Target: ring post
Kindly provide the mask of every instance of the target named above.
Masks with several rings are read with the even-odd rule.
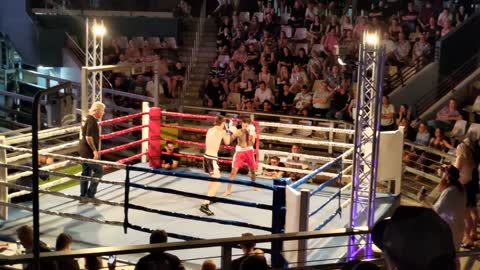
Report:
[[[124,229],[124,232],[126,235],[129,224],[128,216],[129,204],[129,200],[130,180],[130,167],[128,164],[125,169],[126,169],[125,183],[124,202],[124,221],[123,225]]]
[[[4,185],[0,185],[0,201],[3,202],[8,202],[8,186]],[[0,182],[3,183],[7,183],[7,167],[3,166],[0,169]],[[8,208],[5,204],[0,207],[0,218],[4,220],[8,220]],[[7,162],[7,157],[6,150],[7,149],[4,148],[0,149],[0,162],[4,164],[8,163]],[[0,144],[5,145],[6,145],[6,141],[5,136],[0,136]]]
[[[304,232],[309,230],[309,217],[310,209],[309,205],[310,199],[310,190],[306,189],[302,189],[300,195],[300,202],[299,225],[299,232]],[[297,263],[296,267],[306,267],[307,257],[308,240],[304,239],[298,241]]]
[[[285,188],[286,184],[283,179],[274,179],[274,184],[275,188],[273,191],[273,200],[272,207],[273,205],[272,216],[272,234],[279,233],[283,233],[285,224],[286,203],[286,199]],[[286,266],[286,262],[282,255],[283,245],[282,241],[277,240],[272,242],[271,248],[272,250],[272,268],[282,268]]]
[[[162,149],[161,146],[161,127],[162,121],[161,123],[162,113],[161,108],[157,107],[152,107],[154,108],[150,108],[149,115],[149,127],[148,146],[149,144],[148,150],[149,166],[153,168],[161,168],[161,161],[160,157]]]
[[[143,128],[142,131],[142,140],[145,140],[149,138],[149,129],[147,128]],[[149,116],[146,114],[142,116],[142,126],[148,126],[149,124]],[[148,102],[143,102],[142,105],[142,112],[147,113],[148,113],[150,108]],[[146,141],[142,143],[141,148],[141,153],[146,153],[148,150],[148,141]],[[147,162],[147,156],[145,155],[143,155],[141,159],[142,164],[143,163]]]
[[[58,92],[59,90],[71,88],[71,82],[67,82],[47,89],[36,92],[33,98],[32,107],[32,197],[33,231],[33,251],[32,249],[33,257],[33,270],[40,270],[40,228],[39,189],[39,163],[38,165],[39,137],[40,105],[41,98],[45,95]]]

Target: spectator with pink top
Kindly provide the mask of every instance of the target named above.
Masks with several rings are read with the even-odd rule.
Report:
[[[455,123],[455,121],[460,120],[464,119],[463,118],[457,108],[456,100],[452,98],[451,100],[450,98],[448,105],[444,107],[437,113],[436,118],[435,120],[431,120],[427,122],[428,127],[433,131],[434,129],[439,128],[443,131],[450,131],[453,127]]]

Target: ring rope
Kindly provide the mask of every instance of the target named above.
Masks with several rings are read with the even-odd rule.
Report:
[[[85,158],[69,156],[60,154],[48,153],[44,153],[43,156],[51,157],[53,158],[73,161],[79,163],[83,163],[94,164],[103,165],[119,169],[125,169],[126,165],[115,162],[106,161],[100,160],[94,160]],[[0,144],[0,149],[3,149],[25,153],[32,153],[32,149],[23,148]]]
[[[259,167],[260,166],[267,169],[274,170],[289,172],[303,174],[307,175],[308,174],[312,173],[312,171],[310,170],[306,170],[293,168],[274,166],[262,163],[259,163]],[[330,177],[334,177],[338,175],[338,173],[322,172],[321,172],[317,174],[320,175]],[[342,171],[342,174],[348,172],[353,166],[351,165]],[[346,175],[344,174],[345,177],[350,176],[352,175]]]
[[[279,156],[285,156],[302,157],[306,159],[313,160],[326,161],[326,162],[334,160],[336,158],[329,157],[317,156],[305,154],[294,153],[281,151],[271,150],[260,150],[260,154],[272,155]],[[351,160],[344,159],[343,162],[347,164],[351,164],[354,162]]]
[[[200,174],[193,174],[176,171],[157,169],[147,168],[135,166],[127,166],[127,170],[134,171],[138,171],[148,173],[159,174],[177,177],[182,178],[186,178],[203,181],[208,181],[225,183],[229,183],[247,186],[256,187],[264,189],[273,190],[277,190],[275,186],[271,184],[266,184],[244,180],[236,179],[231,179],[222,177],[218,178],[212,177],[208,175]]]
[[[343,208],[339,207],[322,223],[313,230],[317,231],[323,229],[336,215],[341,214]]]
[[[130,187],[138,188],[140,189],[165,193],[173,194],[185,197],[189,197],[198,199],[207,200],[223,203],[243,206],[246,207],[256,208],[266,210],[273,210],[273,207],[270,205],[253,202],[250,202],[224,198],[212,197],[206,195],[202,195],[168,188],[158,187],[154,187],[136,183],[130,183]]]
[[[170,141],[179,144],[193,145],[201,147],[205,147],[206,144],[204,143],[189,141],[188,140],[174,139],[161,137],[161,140],[166,141]],[[236,148],[232,146],[222,145],[219,147],[222,149],[233,150]]]
[[[197,160],[203,160],[204,158],[203,156],[199,156],[191,154],[181,153],[170,153],[163,151],[162,150],[161,155],[172,155],[177,157],[181,157],[190,158]],[[229,158],[220,159],[219,157],[218,162],[220,163],[232,164],[232,159],[227,159]]]
[[[80,126],[76,126],[74,127],[66,128],[52,131],[48,131],[44,133],[38,134],[38,138],[39,140],[53,137],[53,136],[57,136],[66,134],[71,133],[75,133],[80,131]],[[9,145],[18,144],[20,143],[31,142],[32,139],[30,134],[29,136],[22,137],[18,138],[17,137],[7,138],[7,139],[5,143]]]
[[[139,159],[143,156],[146,155],[148,155],[148,152],[144,152],[146,153],[140,153],[123,159],[117,160],[118,163],[123,164],[127,163],[134,160]]]
[[[198,216],[187,214],[177,213],[163,210],[153,209],[138,205],[129,203],[128,206],[131,209],[153,213],[162,215],[167,216],[180,218],[199,221],[214,223],[225,225],[229,225],[261,230],[272,232],[272,228],[267,227],[248,223],[244,222],[229,220],[219,219],[207,217]]]
[[[76,141],[48,148],[39,150],[39,154],[48,153],[62,150],[68,148],[75,147],[80,144],[79,143],[79,141],[77,139]],[[7,163],[11,163],[24,159],[30,158],[33,155],[29,154],[22,154],[16,156],[10,157],[6,159]]]
[[[330,132],[348,134],[354,135],[354,130],[348,129],[332,128],[326,127],[312,126],[304,125],[292,124],[288,124],[275,122],[267,122],[259,121],[260,127],[278,127],[287,128],[309,130],[317,131]]]
[[[39,185],[39,188],[48,189],[51,187],[59,185],[72,181],[72,178],[68,177],[64,177],[62,178],[45,184]],[[26,190],[22,190],[15,192],[8,195],[8,199],[10,199],[21,196],[26,195],[32,193],[32,191]],[[80,173],[75,174],[78,175],[80,175]]]
[[[215,119],[216,116],[206,115],[199,115],[195,114],[183,113],[172,112],[162,111],[162,116],[168,116],[178,118],[187,118],[194,119],[211,120]],[[223,119],[235,121],[236,122],[241,121],[240,119],[234,118],[229,118],[227,117]]]
[[[161,126],[167,128],[171,128],[186,131],[196,132],[201,133],[205,133],[209,130],[204,128],[189,127],[183,126],[179,126],[167,124],[161,124]]]
[[[321,184],[311,191],[310,192],[310,197],[314,195],[325,188],[328,185],[335,181],[339,180],[342,176],[343,175],[337,174],[337,176],[333,177],[326,181]]]
[[[69,218],[85,222],[91,222],[95,223],[102,224],[117,226],[123,226],[123,222],[118,221],[98,220],[100,219],[91,218],[76,214],[70,213],[65,213],[54,211],[49,210],[39,209],[39,212],[44,214],[57,216]],[[0,201],[0,205],[16,208],[28,211],[33,212],[33,208],[25,206],[12,203],[4,202]]]
[[[148,142],[148,137],[147,139],[137,140],[132,142],[117,146],[113,147],[99,151],[99,154],[102,155],[107,154],[113,152],[119,151],[130,148],[131,147],[142,144],[144,142]]]
[[[261,140],[270,140],[283,142],[288,143],[293,143],[291,144],[297,143],[313,145],[328,146],[340,147],[345,148],[351,148],[354,146],[353,144],[336,142],[322,141],[315,140],[309,139],[289,138],[287,137],[276,136],[261,134],[260,137]]]
[[[320,211],[327,205],[332,201],[338,196],[340,196],[341,192],[341,190],[338,191],[328,198],[326,202],[325,202],[319,207],[315,210],[309,213],[309,217],[311,217],[316,214]]]
[[[26,171],[19,173],[17,173],[10,175],[7,176],[7,182],[12,182],[17,180],[23,177],[25,177],[29,176],[33,174],[32,169],[31,167],[30,170],[31,171]],[[70,161],[62,161],[60,162],[45,166],[43,168],[47,170],[53,170],[57,169],[62,168],[70,164]]]
[[[130,119],[137,118],[142,117],[140,116],[146,115],[149,113],[147,112],[141,112],[139,113],[131,114],[124,116],[116,117],[112,119],[106,120],[104,120],[98,123],[99,126],[103,126],[110,125],[121,122],[123,122]]]
[[[102,135],[99,136],[101,140],[106,140],[122,135],[136,131],[139,131],[143,129],[144,128],[148,128],[148,125],[141,125],[139,126],[134,126],[123,130],[117,131]]]

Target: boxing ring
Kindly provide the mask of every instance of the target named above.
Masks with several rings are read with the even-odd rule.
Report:
[[[286,178],[272,180],[260,177],[252,183],[246,175],[240,175],[233,181],[227,178],[228,172],[222,172],[221,178],[212,178],[199,169],[182,167],[175,170],[158,169],[162,150],[162,142],[171,141],[177,144],[203,147],[205,143],[163,137],[163,128],[174,128],[179,130],[202,134],[206,133],[207,128],[173,125],[169,119],[191,119],[202,122],[202,126],[211,126],[215,116],[166,112],[157,107],[143,112],[100,122],[101,127],[141,118],[141,125],[134,125],[123,130],[101,135],[102,142],[131,132],[142,132],[142,138],[116,147],[100,150],[102,155],[141,146],[140,152],[114,162],[87,159],[53,153],[62,147],[39,150],[42,155],[53,158],[59,162],[41,168],[41,172],[60,177],[57,181],[39,186],[40,200],[41,240],[53,244],[58,233],[67,232],[73,236],[75,248],[147,243],[150,230],[164,229],[169,233],[170,241],[216,238],[238,236],[243,233],[264,234],[282,232],[289,217],[286,189],[310,189],[309,230],[315,230],[344,227],[348,226],[348,219],[350,191],[348,185],[341,187],[341,181],[351,169],[350,161],[352,150],[348,150],[336,158],[301,154],[292,155],[317,160],[324,164],[313,170],[282,168],[289,172],[306,174],[295,183]],[[24,157],[31,155],[32,150],[13,146],[6,138],[0,138],[0,181],[0,188],[14,188],[20,191],[8,195],[7,200],[0,200],[0,206],[8,209],[9,219],[1,223],[2,229],[1,237],[5,238],[15,234],[15,229],[24,224],[31,224],[31,202],[17,204],[10,203],[8,199],[31,192],[31,188],[14,184],[12,181],[30,173],[31,167],[22,165],[12,165],[5,152],[14,152]],[[331,262],[345,256],[348,242],[346,238],[309,241],[309,260]],[[97,197],[91,200],[91,204],[79,204],[79,187],[75,186],[61,191],[48,190],[53,186],[72,180],[79,181],[95,181],[99,183]],[[85,162],[102,165],[113,170],[100,178],[85,177],[54,171],[69,164],[76,164]],[[261,127],[275,125],[279,123],[255,122],[257,136],[256,159],[260,167],[270,169],[280,169],[266,164],[259,158],[263,155],[285,155],[285,152],[260,149],[260,140],[281,140],[294,143],[299,141],[261,133]],[[218,257],[219,249],[211,248],[192,251],[181,251],[173,253],[193,264],[199,264],[206,257]],[[232,195],[228,197],[206,197],[208,180],[234,184]],[[394,199],[387,194],[379,193],[377,197],[377,218],[389,211]],[[272,255],[272,260],[279,260],[282,249],[282,242],[259,246]],[[205,198],[216,203],[211,206],[216,215],[209,217],[204,215],[197,209]],[[319,186],[309,182],[318,175],[330,178]],[[202,155],[179,153],[179,157],[195,160],[202,160]],[[1,178],[6,168],[26,171]],[[141,255],[129,255],[125,258],[135,262]],[[220,163],[231,164],[231,158],[219,158]],[[305,139],[301,142],[319,145],[324,143]],[[348,148],[348,143],[335,143],[337,147]],[[222,149],[230,151],[235,147],[223,145]],[[321,247],[330,248],[329,252],[320,252]],[[79,142],[71,142],[64,147],[69,147]],[[291,124],[289,128],[304,128]],[[321,127],[308,127],[328,131]],[[258,187],[261,191],[254,191],[252,187]],[[335,182],[339,187],[330,187]],[[240,119],[230,118],[236,123]]]

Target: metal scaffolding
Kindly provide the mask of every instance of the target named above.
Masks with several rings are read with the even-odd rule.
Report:
[[[86,22],[86,46],[85,53],[86,51],[85,67],[94,67],[103,66],[103,39],[105,32],[105,28],[103,20],[97,21],[96,19],[90,20],[87,17]],[[87,76],[88,98],[87,104],[90,104],[96,101],[102,101],[102,89],[103,71],[99,70],[84,74]],[[82,99],[82,103],[84,102]]]
[[[374,223],[378,155],[380,136],[380,125],[382,102],[382,84],[385,56],[385,51],[384,47],[380,45],[378,32],[373,34],[365,32],[363,36],[363,41],[360,46],[359,53],[358,76],[358,85],[356,102],[355,130],[351,203],[350,222],[350,229],[359,226],[361,215],[367,218],[366,225],[371,228]],[[370,235],[363,235],[359,236],[350,236],[349,241],[349,259],[354,259],[357,254],[364,250],[367,257],[371,257],[372,253],[372,244]]]

